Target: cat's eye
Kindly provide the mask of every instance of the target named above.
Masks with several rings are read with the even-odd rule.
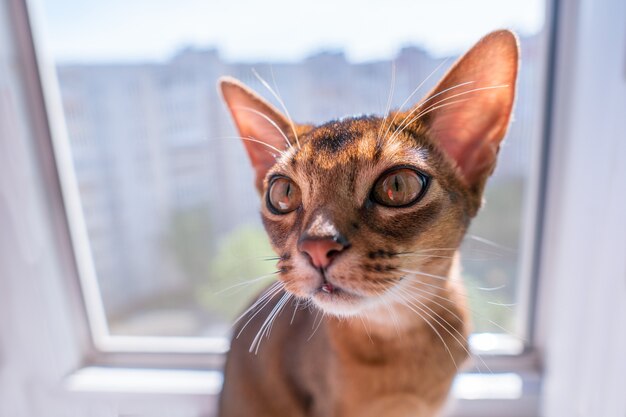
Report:
[[[392,207],[400,207],[409,205],[421,198],[426,190],[428,179],[426,175],[410,168],[400,168],[384,173],[376,182],[372,191],[371,198],[376,202],[382,205]]]
[[[286,214],[298,208],[301,203],[301,193],[299,187],[291,180],[285,177],[277,177],[271,180],[267,196],[267,203],[269,210],[276,214]]]

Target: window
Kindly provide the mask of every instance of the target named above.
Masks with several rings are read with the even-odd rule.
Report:
[[[0,415],[85,414],[196,416],[213,414],[221,373],[200,369],[220,364],[191,353],[224,352],[224,339],[179,332],[164,336],[161,325],[131,333],[128,327],[115,331],[101,288],[107,287],[93,261],[117,240],[94,239],[92,230],[107,230],[110,215],[118,210],[99,189],[96,181],[76,181],[75,173],[86,172],[98,179],[89,166],[104,157],[93,152],[94,129],[81,114],[87,110],[65,91],[63,96],[65,115],[59,112],[58,80],[51,77],[44,52],[55,51],[59,69],[68,66],[73,56],[60,54],[60,45],[75,37],[88,48],[72,52],[90,69],[97,63],[94,51],[104,52],[111,28],[121,29],[121,21],[132,22],[134,31],[99,63],[127,61],[134,57],[167,67],[174,61],[150,49],[121,52],[137,36],[142,47],[149,45],[134,15],[151,10],[145,3],[111,4],[106,10],[119,17],[118,21],[86,19],[91,14],[102,15],[88,3],[51,2],[42,16],[29,0],[0,2],[0,220],[0,328]],[[548,97],[542,112],[529,105],[527,111],[541,113],[550,145],[539,146],[538,123],[530,130],[531,145],[523,160],[525,169],[517,246],[479,229],[472,233],[500,246],[470,238],[466,252],[467,272],[480,257],[509,262],[518,273],[505,274],[515,287],[513,312],[506,308],[507,323],[521,333],[534,322],[527,347],[538,355],[482,355],[495,375],[461,374],[454,391],[462,399],[452,416],[539,416],[538,397],[542,395],[542,416],[576,415],[623,416],[624,336],[614,329],[624,322],[623,266],[625,191],[623,153],[624,63],[624,3],[618,0],[550,1],[550,27],[522,26],[524,12],[533,10],[536,17],[543,16],[537,4],[526,3],[523,9],[512,9],[509,21],[497,3],[473,2],[477,9],[488,10],[503,19],[492,24],[517,27],[523,36],[539,35],[537,60],[524,63],[533,68],[536,94]],[[197,17],[204,25],[212,15],[201,13],[203,5],[189,3],[173,12],[145,18],[147,38],[161,37],[159,44],[194,43],[193,21]],[[183,151],[196,140],[195,127],[187,124],[192,99],[172,92],[170,115],[145,126],[172,130],[172,152],[180,145]],[[462,24],[476,21],[459,3],[437,2],[463,19],[462,23],[446,12],[447,21],[421,4],[419,11],[437,23],[449,24],[467,40],[473,32]],[[137,149],[141,139],[154,146],[141,123],[134,121],[131,129],[137,139],[125,160],[138,181],[148,181],[150,171]],[[482,333],[473,343],[479,353],[513,352],[517,349],[493,349],[503,345],[495,333]],[[163,16],[189,23],[187,33],[174,38],[162,30]],[[169,194],[195,205],[192,176]],[[525,301],[532,292],[529,270],[540,274],[535,306]],[[144,117],[149,113],[125,102],[108,112],[124,108],[131,116]],[[55,12],[73,14],[67,25],[54,27]],[[238,61],[222,47],[223,73]],[[252,48],[276,69],[280,60],[265,50]],[[116,268],[117,259],[100,255],[98,268]],[[358,52],[345,54],[351,66],[369,61]],[[298,84],[276,79],[285,97]],[[184,172],[194,166],[191,157],[175,167]],[[125,88],[134,95],[144,87],[129,81]],[[380,107],[384,107],[388,90],[382,85]],[[109,204],[112,210],[94,215],[97,207]],[[154,213],[144,212],[146,225],[154,221]],[[376,22],[385,21],[385,12],[377,9]],[[54,36],[41,36],[47,22]],[[382,83],[391,81],[388,62]],[[373,11],[356,8],[355,15],[364,23],[361,13]],[[254,17],[262,16],[256,10],[240,7]],[[512,298],[493,290],[505,304]],[[338,46],[325,38],[318,46]],[[376,52],[381,44],[371,43],[366,49]],[[88,367],[105,362],[114,366],[103,368]],[[545,207],[546,215],[536,216],[538,206]],[[474,37],[491,28],[486,22]],[[543,230],[534,245],[534,229]],[[498,281],[478,284],[498,288]],[[117,130],[105,125],[106,137]],[[267,66],[255,65],[267,77]],[[301,45],[297,50],[307,55],[310,50]],[[534,260],[535,251],[541,258],[540,268]],[[497,331],[485,323],[482,331]],[[190,10],[195,11],[189,19],[181,19]],[[541,108],[544,102],[536,97],[534,103]],[[398,64],[398,90],[402,78]],[[105,114],[100,106],[92,114]],[[92,320],[87,327],[85,309]],[[201,49],[208,37],[195,45]],[[70,141],[63,129],[71,130]],[[91,213],[89,223],[81,219]],[[165,370],[167,366],[187,369]],[[173,320],[166,313],[161,320]]]
[[[412,13],[396,13],[407,6],[392,2],[382,8],[362,8],[345,1],[329,15],[322,4],[303,6],[290,22],[269,11],[287,7],[277,0],[270,4],[247,2],[240,6],[165,2],[156,7],[145,2],[44,2],[49,42],[55,61],[72,155],[74,171],[88,240],[93,268],[82,279],[95,338],[101,349],[123,350],[117,342],[128,337],[160,337],[167,351],[167,338],[205,339],[222,351],[232,321],[256,293],[272,280],[273,264],[265,259],[273,254],[259,220],[258,203],[246,157],[214,86],[218,77],[226,74],[238,77],[261,93],[267,93],[255,72],[277,88],[295,120],[321,122],[338,116],[362,113],[384,113],[387,99],[397,108],[422,81],[426,82],[413,100],[426,93],[458,55],[483,34],[502,25],[517,28],[521,37],[522,63],[515,118],[486,195],[487,205],[474,223],[463,249],[464,272],[475,321],[475,348],[483,351],[519,353],[523,348],[529,275],[521,266],[532,241],[533,154],[541,133],[543,61],[544,3],[515,2],[506,6],[489,0],[460,6],[473,16],[460,22],[438,18],[446,14],[446,2],[412,2]],[[246,31],[232,30],[238,25],[246,25]],[[297,21],[308,22],[299,31]],[[372,30],[382,24],[387,30]]]

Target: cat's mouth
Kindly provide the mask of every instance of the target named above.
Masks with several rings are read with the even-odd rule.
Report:
[[[312,300],[321,308],[326,312],[344,315],[353,313],[358,304],[363,300],[363,296],[341,287],[329,281],[323,273],[323,281],[320,286],[316,288],[311,296]]]

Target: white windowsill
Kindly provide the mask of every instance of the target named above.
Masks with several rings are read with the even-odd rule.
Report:
[[[68,376],[64,382],[64,387],[71,392],[106,393],[126,393],[217,396],[220,392],[223,380],[223,376],[220,371],[210,370],[185,370],[163,369],[127,368],[90,366],[83,368]],[[452,389],[453,398],[459,400],[519,400],[525,395],[525,383],[524,378],[521,374],[510,372],[501,373],[462,373],[457,376]]]

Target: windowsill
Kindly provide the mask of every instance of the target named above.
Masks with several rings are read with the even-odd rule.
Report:
[[[90,366],[83,368],[68,376],[64,382],[65,389],[72,393],[105,394],[149,394],[180,396],[198,396],[216,399],[221,389],[223,378],[221,371],[209,370],[183,370],[109,367]],[[457,376],[452,389],[449,415],[453,417],[498,416],[506,409],[509,414],[512,408],[516,409],[514,415],[527,417],[536,416],[539,402],[539,375],[535,373],[498,372],[496,373],[462,373]]]

